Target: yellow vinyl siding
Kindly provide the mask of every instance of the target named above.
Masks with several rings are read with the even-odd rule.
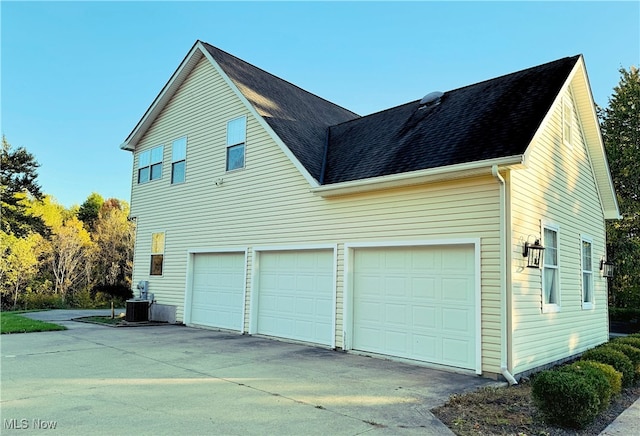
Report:
[[[360,194],[347,195],[328,199],[311,194],[308,182],[209,63],[203,58],[197,65],[146,133],[135,150],[134,168],[140,152],[160,144],[166,145],[162,179],[140,185],[134,179],[131,216],[139,216],[133,280],[150,280],[150,290],[161,303],[178,306],[177,319],[183,320],[188,250],[239,248],[248,249],[245,313],[249,313],[251,278],[255,246],[311,246],[319,244],[337,244],[336,346],[342,347],[343,311],[344,243],[374,241],[441,240],[461,238],[481,238],[482,339],[482,367],[484,372],[499,373],[500,364],[499,191],[497,182],[490,174],[473,178]],[[247,115],[246,169],[225,173],[226,122],[240,115]],[[187,135],[186,181],[179,185],[170,185],[170,141]],[[163,277],[148,277],[152,232],[166,231]],[[217,178],[224,179],[221,187],[214,184]],[[248,330],[250,316],[246,316],[244,329]]]
[[[552,109],[551,115],[532,146],[528,158],[528,168],[511,172],[512,266],[512,362],[514,374],[574,355],[607,340],[608,331],[606,282],[598,272],[598,262],[605,249],[605,235],[604,218],[586,145],[580,122],[579,112],[574,106],[572,124],[572,143],[570,148],[562,140],[562,100],[560,97]],[[541,220],[559,225],[559,257],[560,311],[556,313],[541,313],[541,270],[527,269],[521,253],[524,239],[542,236]],[[593,310],[582,310],[581,235],[593,237],[593,274],[595,305]],[[562,97],[573,105],[573,96],[569,88]]]

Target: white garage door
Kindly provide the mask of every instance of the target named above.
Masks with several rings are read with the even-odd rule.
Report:
[[[354,250],[353,331],[353,349],[413,359],[462,368],[475,369],[475,266],[473,246],[428,246],[430,247],[364,248]]]
[[[333,276],[333,250],[299,250],[295,251],[261,252],[259,256],[259,282],[257,316],[257,333],[327,345],[331,345],[333,332]]]
[[[236,330],[241,331],[242,327],[244,304],[245,270],[245,253],[207,253],[194,255],[193,276],[193,286],[191,302],[191,316],[190,320],[192,324]]]

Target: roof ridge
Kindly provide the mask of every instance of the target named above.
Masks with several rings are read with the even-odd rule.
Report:
[[[357,117],[361,117],[361,115],[343,106],[337,104],[331,101],[305,89],[291,82],[265,70],[232,54],[213,45],[201,40],[197,40],[205,45],[210,47],[234,59],[250,66],[261,72],[266,74],[280,81],[285,83],[290,86],[294,87],[305,93],[315,97],[352,114]]]
[[[563,62],[572,59],[578,60],[581,54],[572,56],[568,56],[551,61],[547,62],[543,64],[536,65],[518,70],[498,76],[470,84],[457,88],[452,89],[445,92],[446,93],[456,91],[475,86],[488,82],[494,81],[501,80],[509,76],[522,73],[527,71],[540,69],[556,63]]]
[[[518,74],[531,70],[539,69],[550,65],[556,63],[574,59],[576,61],[583,55],[579,54],[577,55],[564,57],[538,65],[518,70],[495,77],[487,79],[460,87],[451,89],[444,92],[446,94],[476,86],[489,82],[501,80],[510,76]],[[355,122],[359,119],[381,114],[388,111],[395,110],[401,107],[414,104],[420,101],[420,99],[416,99],[411,101],[364,115],[363,115],[356,119],[347,120],[329,127],[335,127],[347,123]]]

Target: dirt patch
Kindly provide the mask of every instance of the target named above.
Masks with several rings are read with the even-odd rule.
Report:
[[[433,409],[432,413],[453,431],[457,435],[561,435],[598,435],[621,413],[640,397],[640,387],[626,389],[623,393],[613,400],[610,408],[599,415],[589,427],[580,431],[564,429],[552,426],[545,423],[534,406],[531,396],[531,386],[529,382],[524,382],[518,385],[507,387],[486,387],[470,393],[451,396],[445,405]]]

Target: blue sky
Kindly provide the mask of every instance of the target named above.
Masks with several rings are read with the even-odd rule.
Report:
[[[619,79],[619,68],[640,64],[640,2],[192,2],[0,2],[1,25],[1,130],[13,147],[22,146],[35,155],[41,166],[38,171],[42,189],[67,207],[81,203],[93,192],[130,201],[132,156],[119,148],[196,40],[201,39],[320,96],[363,115],[418,99],[434,90],[446,91],[581,52],[584,56],[595,101],[604,107]]]

